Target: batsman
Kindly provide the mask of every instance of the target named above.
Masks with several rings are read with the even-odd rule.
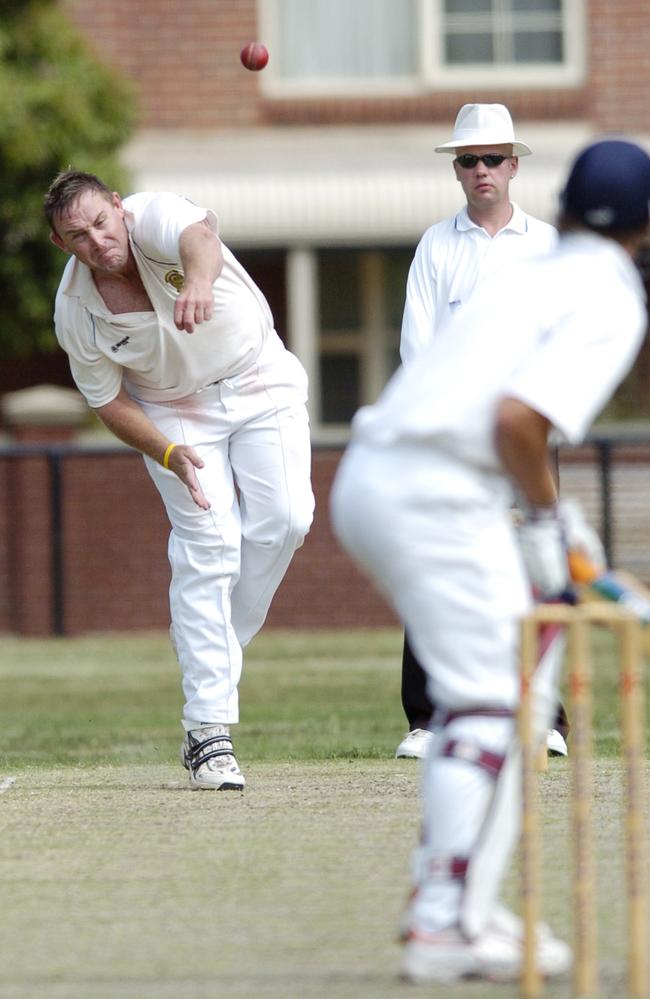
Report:
[[[570,443],[579,443],[634,361],[648,324],[644,288],[633,259],[647,233],[649,219],[650,157],[640,145],[622,139],[593,142],[574,160],[561,196],[558,246],[549,255],[519,263],[478,290],[460,313],[451,316],[415,365],[399,369],[376,404],[358,411],[351,441],[339,468],[332,493],[332,519],[343,546],[396,607],[427,676],[428,694],[438,707],[436,731],[423,766],[422,838],[413,855],[411,896],[402,926],[405,945],[401,976],[412,982],[455,982],[467,976],[504,981],[518,980],[522,966],[522,922],[499,903],[500,886],[521,825],[521,769],[516,717],[519,701],[519,622],[532,606],[533,593],[546,600],[560,599],[569,588],[569,565],[548,440],[551,429]],[[561,645],[553,641],[542,653],[534,684],[535,731],[541,748],[557,702]],[[572,962],[570,948],[541,923],[536,934],[538,968],[548,977],[565,974]],[[526,515],[516,528],[509,513],[514,500]]]

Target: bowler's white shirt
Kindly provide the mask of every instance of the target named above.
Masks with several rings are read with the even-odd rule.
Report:
[[[88,267],[73,257],[68,261],[58,291],[55,308],[55,331],[62,348],[68,353],[72,377],[92,408],[101,407],[117,397],[122,383],[132,397],[152,402],[177,400],[195,393],[210,383],[236,375],[253,363],[274,327],[271,312],[261,292],[223,242],[224,267],[213,285],[214,311],[212,319],[197,326],[192,334],[176,329],[172,315],[183,277],[179,251],[180,235],[187,226],[205,219],[217,235],[218,225],[215,215],[175,194],[143,192],[124,199],[125,217],[134,258],[154,311],[112,314],[98,292]]]
[[[500,471],[494,440],[496,407],[503,397],[516,397],[546,417],[567,441],[577,444],[634,361],[646,329],[645,293],[639,274],[628,254],[613,241],[587,232],[561,237],[556,252],[522,263],[477,289],[470,302],[444,324],[416,363],[399,368],[374,406],[361,408],[353,422],[353,439],[375,446],[422,446],[424,460],[430,448],[462,464],[496,472]]]
[[[435,332],[451,313],[467,303],[479,282],[499,273],[502,268],[510,268],[515,262],[550,251],[557,243],[557,232],[551,225],[526,214],[513,203],[513,214],[508,224],[493,236],[470,219],[466,205],[456,216],[431,226],[424,234],[416,250],[408,276],[400,345],[400,353],[403,364],[411,363],[430,342]]]

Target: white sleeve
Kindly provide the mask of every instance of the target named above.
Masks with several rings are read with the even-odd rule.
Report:
[[[573,313],[555,327],[539,351],[516,372],[504,393],[519,399],[546,417],[568,442],[575,444],[583,439],[592,423],[607,403],[631,367],[642,343],[646,321],[638,302],[629,299],[623,303],[619,301],[616,315],[608,314],[601,301],[590,303],[590,307]]]
[[[74,331],[55,316],[55,330],[58,341],[67,354],[72,376],[79,390],[85,397],[90,407],[95,409],[108,403],[117,397],[121,388],[123,368],[92,346],[93,322],[91,314],[79,309],[77,316],[79,327]]]
[[[436,325],[435,299],[436,276],[430,249],[430,240],[426,233],[418,245],[410,268],[407,282],[405,306],[402,321],[400,345],[400,355],[403,364],[409,364],[431,342]]]
[[[96,409],[113,401],[118,395],[121,389],[123,369],[104,355],[99,354],[91,361],[81,361],[73,355],[69,354],[69,363],[72,376],[79,390],[83,394],[91,408]]]
[[[132,235],[135,242],[144,254],[154,259],[175,262],[180,261],[179,242],[183,230],[194,223],[207,220],[213,232],[218,236],[218,222],[214,213],[198,206],[187,199],[171,192],[163,192],[155,195],[148,200],[142,211],[136,214],[136,220]],[[128,198],[124,206],[128,208]]]

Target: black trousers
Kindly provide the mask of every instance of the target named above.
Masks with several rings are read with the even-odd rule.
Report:
[[[435,709],[435,705],[431,702],[426,689],[426,673],[417,660],[405,634],[402,662],[402,677],[401,690],[402,704],[408,721],[409,731],[418,728],[426,728]],[[567,716],[563,705],[559,703],[554,727],[566,739],[570,728]]]

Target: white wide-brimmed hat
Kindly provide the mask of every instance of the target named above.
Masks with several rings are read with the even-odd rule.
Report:
[[[530,155],[532,151],[528,145],[515,139],[512,118],[507,108],[501,104],[466,104],[460,110],[456,118],[452,140],[435,148],[435,152],[452,153],[461,147],[507,144],[512,144],[514,156]]]

